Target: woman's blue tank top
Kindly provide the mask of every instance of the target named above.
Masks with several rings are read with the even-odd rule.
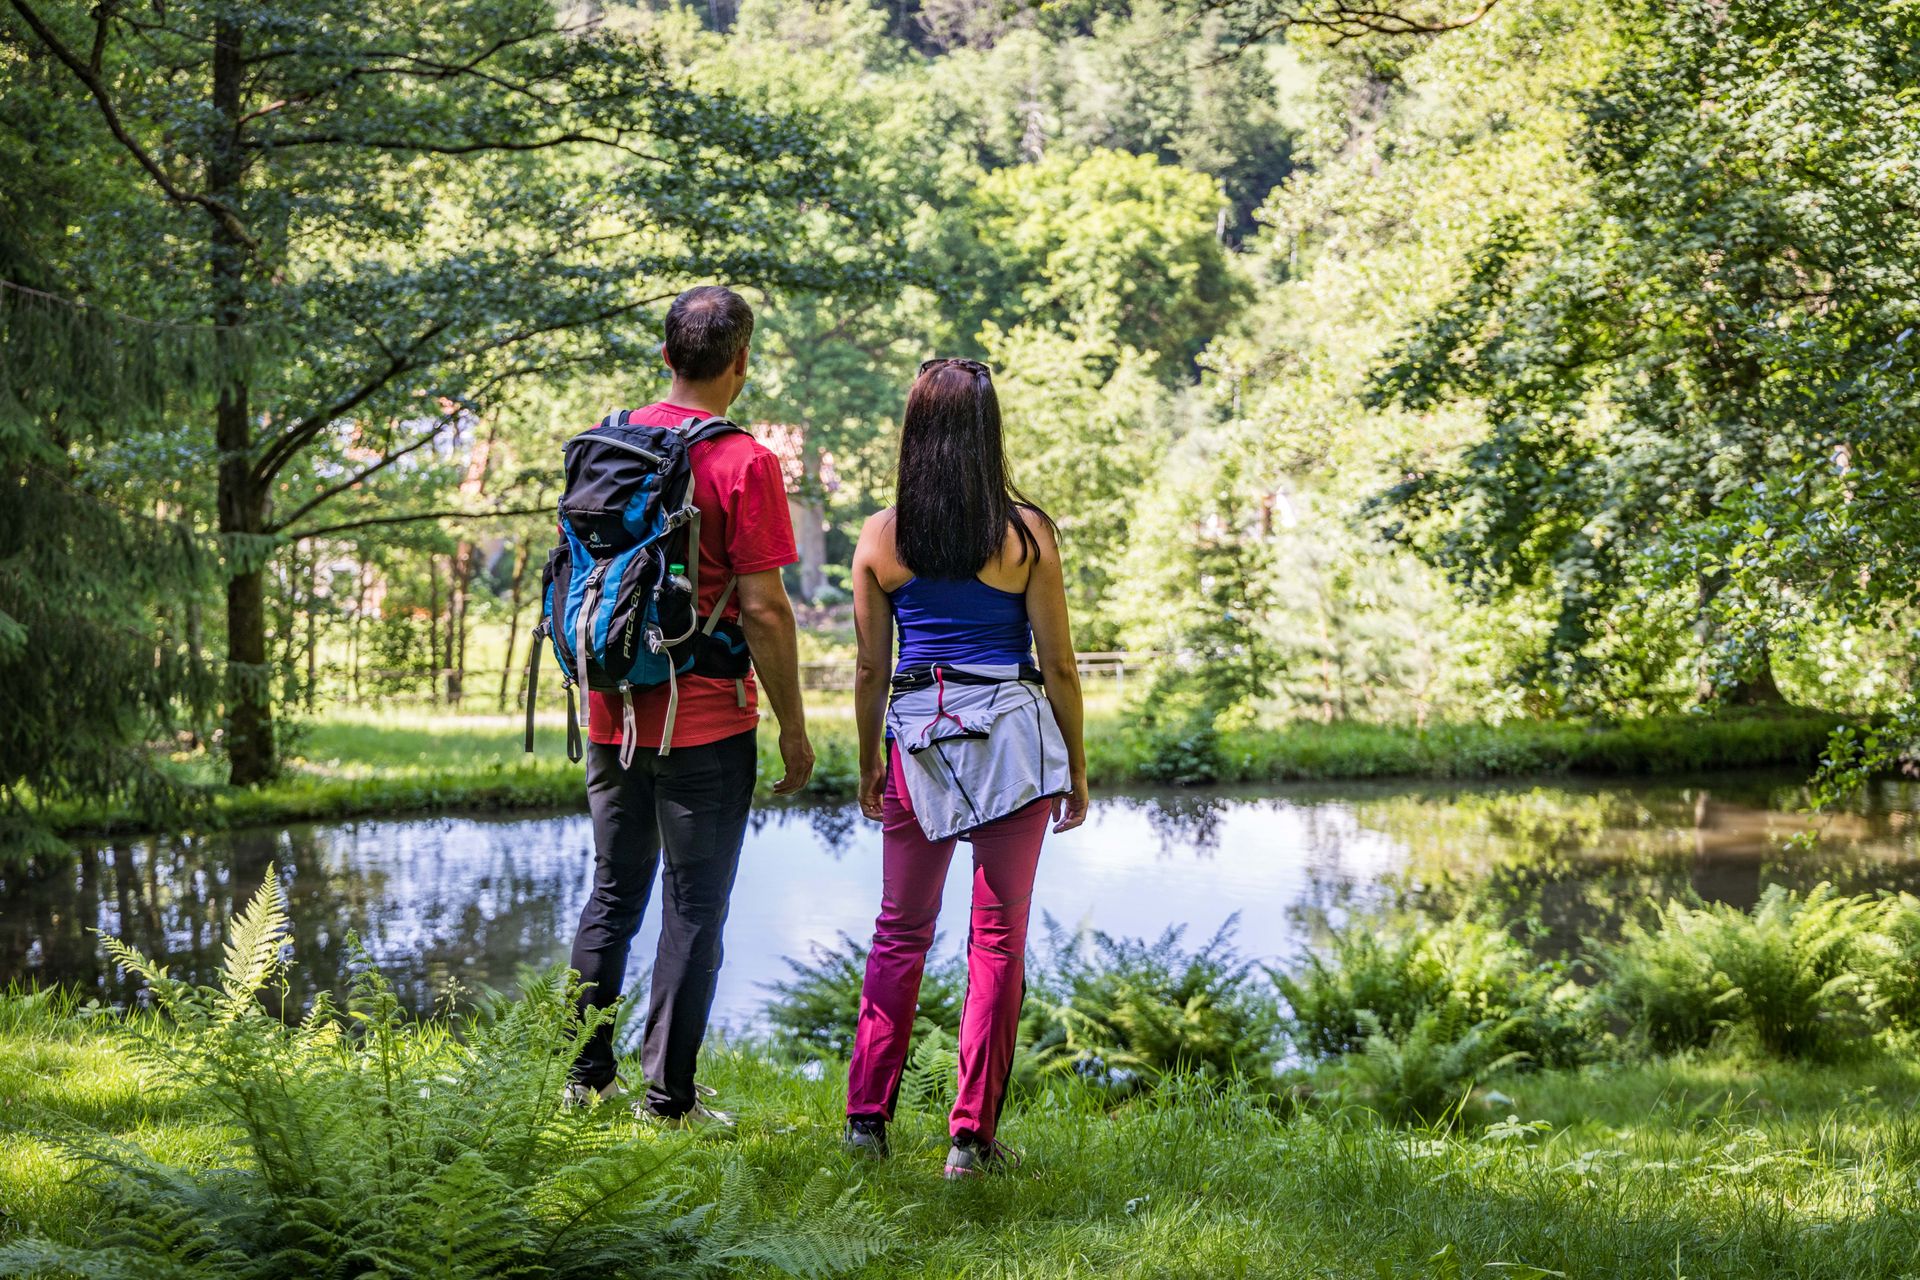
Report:
[[[898,671],[940,662],[997,665],[1033,664],[1031,627],[1023,594],[995,588],[975,578],[933,579],[915,576],[890,594],[899,633]]]

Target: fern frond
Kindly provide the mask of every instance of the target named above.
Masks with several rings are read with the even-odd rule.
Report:
[[[291,927],[276,868],[269,867],[260,888],[244,910],[233,921],[226,946],[220,979],[224,997],[222,1010],[229,1018],[253,1007],[254,996],[274,978],[281,968],[281,945]]]

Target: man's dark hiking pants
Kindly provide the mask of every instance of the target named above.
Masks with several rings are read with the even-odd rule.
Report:
[[[757,773],[754,730],[712,743],[674,749],[664,757],[643,746],[636,750],[630,768],[621,768],[617,744],[587,744],[586,782],[596,848],[594,887],[581,915],[570,963],[588,986],[582,1006],[606,1007],[617,999],[624,983],[629,950],[659,868],[664,865],[661,933],[653,971],[642,1053],[647,1105],[662,1116],[678,1116],[693,1107],[695,1062],[706,1029],[723,952],[722,939]],[[585,1045],[572,1071],[576,1081],[598,1088],[614,1080],[615,1062],[610,1025],[603,1024]]]

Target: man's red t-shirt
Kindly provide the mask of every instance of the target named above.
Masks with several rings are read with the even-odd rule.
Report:
[[[695,446],[691,454],[692,500],[701,513],[698,611],[703,623],[732,577],[785,567],[798,559],[780,463],[774,454],[748,434],[728,433]],[[692,676],[679,677],[679,698],[671,745],[677,748],[716,742],[755,727],[758,720],[756,683],[750,673],[745,680],[746,706],[741,708],[734,681]],[[633,693],[638,748],[658,749],[670,691],[664,686]],[[617,694],[589,693],[589,737],[595,743],[618,744],[621,740],[621,708]],[[690,416],[708,416],[698,410],[663,402],[635,411],[630,420],[641,425],[678,427]],[[723,621],[739,618],[738,592],[722,614]]]

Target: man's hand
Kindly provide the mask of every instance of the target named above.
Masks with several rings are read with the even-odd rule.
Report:
[[[1052,801],[1051,815],[1054,820],[1053,832],[1057,834],[1082,826],[1086,818],[1090,804],[1088,783],[1084,777],[1073,781],[1070,793],[1064,796],[1056,796]]]
[[[779,734],[779,747],[785,775],[772,787],[773,795],[784,796],[795,794],[805,787],[814,769],[815,755],[803,726],[790,727],[782,721]]]

